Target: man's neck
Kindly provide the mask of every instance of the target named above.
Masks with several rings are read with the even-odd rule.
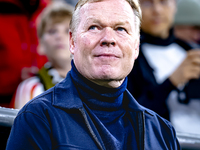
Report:
[[[104,81],[100,80],[90,80],[93,82],[98,85],[110,88],[119,88],[117,87],[121,86],[122,82],[123,84],[124,79],[120,79],[122,80],[106,80],[108,81],[102,80]]]

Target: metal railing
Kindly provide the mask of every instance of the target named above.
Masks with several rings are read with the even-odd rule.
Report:
[[[191,134],[187,133],[182,133],[178,132],[176,133],[181,146],[183,150],[200,150],[200,135]],[[0,107],[0,126],[11,127],[17,114],[19,110],[17,109],[12,109],[8,108]]]
[[[184,133],[177,132],[176,135],[177,133],[177,137],[182,148],[186,150],[200,150],[200,135],[196,134]]]
[[[11,127],[17,114],[19,110],[17,109],[12,109],[8,108],[0,107],[0,126],[2,126]]]

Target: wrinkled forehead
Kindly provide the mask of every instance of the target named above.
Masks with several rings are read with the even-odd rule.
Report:
[[[85,5],[85,4],[99,2],[105,1],[109,1],[111,3],[119,1],[117,2],[119,3],[120,2],[124,2],[125,1],[129,3],[131,3],[128,1],[132,1],[130,2],[134,3],[134,0],[83,0],[79,0],[79,1],[75,7],[75,11],[78,7],[81,7]],[[135,0],[137,1],[139,0]]]
[[[80,21],[83,23],[88,24],[92,22],[93,23],[101,24],[102,25],[106,24],[108,25],[125,24],[129,24],[130,26],[134,26],[134,22],[135,16],[133,11],[129,4],[125,1],[117,0],[116,1],[108,0],[103,0],[105,1],[101,1],[94,3],[88,3],[83,6],[80,10]],[[108,1],[112,1],[112,3],[106,2]],[[120,1],[120,3],[118,2]]]
[[[134,18],[134,13],[131,7],[127,1],[125,0],[92,0],[92,2],[84,4],[81,8],[80,11],[80,18],[84,17],[88,18],[88,19],[97,17],[99,15],[104,18],[104,16],[108,16],[112,17],[110,19],[113,17],[118,16],[118,20],[129,18],[131,17]]]

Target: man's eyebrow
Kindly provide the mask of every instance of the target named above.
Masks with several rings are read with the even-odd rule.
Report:
[[[101,21],[100,20],[93,17],[89,17],[85,20],[88,21],[92,21],[92,22],[101,24]]]
[[[124,22],[120,21],[115,24],[117,25],[125,25],[130,23],[125,21],[126,22]]]
[[[93,17],[90,17],[85,20],[89,21],[93,21],[91,22],[103,25],[106,24],[100,20]],[[131,24],[129,22],[125,20],[126,21],[121,21],[115,22],[115,26],[118,25],[124,25]]]

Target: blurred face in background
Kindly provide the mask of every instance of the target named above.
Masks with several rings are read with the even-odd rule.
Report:
[[[69,50],[69,28],[70,16],[68,19],[66,16],[66,19],[62,21],[56,22],[54,22],[50,21],[47,25],[45,29],[44,33],[41,39],[40,40],[40,54],[46,55],[47,56],[49,61],[53,64],[58,62],[59,61],[70,61],[70,54],[71,54]]]
[[[140,0],[141,7],[142,11],[142,21],[141,28],[144,32],[152,35],[158,37],[163,38],[167,38],[169,34],[169,30],[171,27],[173,23],[175,12],[176,14],[176,0]]]

